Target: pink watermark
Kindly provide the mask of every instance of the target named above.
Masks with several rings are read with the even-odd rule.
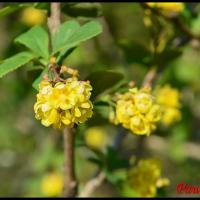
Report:
[[[177,184],[176,189],[177,194],[200,194],[200,187],[195,185],[190,185],[186,184],[182,181],[181,183]]]

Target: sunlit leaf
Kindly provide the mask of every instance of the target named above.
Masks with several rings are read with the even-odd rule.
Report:
[[[22,44],[27,47],[35,54],[43,58],[44,58],[47,62],[49,58],[48,45],[49,40],[48,39],[48,35],[46,31],[40,26],[35,26],[26,32],[22,34],[15,39],[15,42]]]
[[[22,66],[30,61],[34,58],[36,57],[36,56],[29,52],[22,52],[20,53],[19,53],[3,61],[0,65],[0,77],[1,77],[14,70]]]

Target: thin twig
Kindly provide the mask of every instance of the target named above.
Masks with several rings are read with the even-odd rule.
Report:
[[[143,81],[142,86],[146,86],[151,87],[153,83],[156,79],[158,74],[157,73],[156,69],[153,67],[153,68],[149,70],[145,76]]]
[[[51,3],[51,14],[49,18],[48,19],[48,25],[51,35],[53,35],[56,31],[58,28],[60,24],[60,18],[61,14],[60,9],[60,3]]]
[[[100,172],[96,177],[87,182],[83,190],[79,196],[80,197],[90,197],[93,192],[102,184],[106,177],[104,173],[102,172]]]
[[[52,50],[52,43],[51,39],[53,35],[56,31],[58,28],[60,24],[61,11],[60,10],[60,3],[51,3],[50,6],[51,6],[51,10],[50,17],[49,17],[47,22],[48,26],[49,34],[49,49]]]
[[[77,193],[77,186],[78,186],[75,174],[74,152],[75,132],[75,127],[74,129],[70,128],[66,127],[63,132],[64,138],[64,187],[63,196],[66,197],[75,197]],[[53,35],[57,30],[61,22],[60,18],[61,16],[61,10],[60,3],[51,3],[51,11],[50,16],[48,19],[48,25],[50,36],[50,47],[52,50],[52,42],[51,40]]]
[[[122,142],[126,135],[126,130],[120,125],[118,128],[118,132],[115,138],[114,139],[113,145],[112,145],[114,149],[119,150],[119,149],[121,146]]]
[[[64,189],[63,196],[66,197],[75,197],[77,193],[77,187],[78,185],[75,174],[74,151],[75,133],[75,127],[74,129],[70,128],[65,128],[64,131],[64,154],[65,158],[64,163]]]

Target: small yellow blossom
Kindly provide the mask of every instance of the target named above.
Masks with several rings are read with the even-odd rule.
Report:
[[[156,183],[157,188],[161,188],[164,187],[169,186],[170,182],[168,178],[159,178]]]
[[[177,122],[181,120],[181,113],[178,109],[174,108],[169,108],[165,110],[162,118],[163,123],[167,125],[174,124],[172,123]]]
[[[181,13],[184,9],[184,3],[173,3],[169,2],[171,3],[166,2],[168,3],[164,2],[165,3],[161,2],[163,3],[159,2],[150,2],[146,3],[146,4],[151,7],[160,9],[164,11],[169,12]]]
[[[29,8],[25,8],[22,12],[21,17],[21,21],[28,26],[31,26],[43,24],[46,20],[47,16],[46,17],[46,13],[45,11],[41,9],[37,9],[32,7],[27,7]]]
[[[116,120],[117,122],[122,124],[122,126],[126,128],[131,130],[134,133],[140,135],[149,135],[156,127],[156,122],[159,121],[160,117],[160,108],[155,102],[154,98],[151,94],[151,88],[147,87],[145,87],[139,90],[135,88],[130,89],[127,93],[120,95],[116,105]]]
[[[161,106],[162,114],[161,120],[164,124],[169,125],[170,125],[181,120],[181,114],[180,110],[181,104],[180,102],[181,96],[178,90],[173,88],[169,85],[166,85],[162,87],[157,87],[157,89],[155,91],[156,99],[157,103]]]
[[[44,177],[41,183],[41,190],[43,194],[47,197],[57,197],[61,195],[62,193],[63,188],[64,184],[64,181],[62,176],[53,172],[49,174]]]
[[[40,120],[43,125],[47,127],[51,125],[55,128],[59,129],[63,129],[67,126],[72,127],[76,124],[83,123],[92,116],[93,112],[92,111],[93,106],[90,100],[91,93],[92,87],[88,81],[77,81],[79,80],[68,78],[65,83],[63,82],[58,82],[54,85],[50,82],[44,79],[40,84],[39,88],[39,92],[37,95],[37,101],[34,106],[35,115],[36,119]]]
[[[137,166],[136,166],[132,168],[128,171],[128,184],[142,197],[154,197],[156,196],[157,188],[160,187],[167,186],[168,183],[169,185],[169,180],[166,178],[161,178],[161,165],[158,159],[143,159],[138,162]]]
[[[107,139],[105,130],[99,127],[92,127],[88,129],[87,129],[85,133],[85,138],[86,144],[92,148],[97,149],[104,147],[106,143]]]

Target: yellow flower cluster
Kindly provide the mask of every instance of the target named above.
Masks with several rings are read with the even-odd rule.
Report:
[[[134,133],[140,135],[149,135],[156,127],[156,122],[159,121],[160,117],[160,107],[154,102],[154,98],[151,94],[151,88],[147,87],[145,87],[139,90],[135,88],[130,89],[127,93],[120,95],[118,100],[116,104],[116,118],[117,122],[122,124],[122,126],[126,128],[131,130]]]
[[[165,3],[161,2],[163,3],[159,2],[160,3],[153,2],[150,2],[146,3],[148,6],[156,8],[161,9],[164,11],[168,12],[172,12],[179,13],[183,11],[184,9],[184,3]]]
[[[41,186],[41,190],[43,194],[47,197],[57,197],[61,195],[63,189],[64,183],[63,177],[60,175],[54,172],[51,173],[47,175],[42,179]]]
[[[161,178],[161,166],[159,160],[155,159],[143,159],[138,162],[137,166],[136,166],[128,171],[128,183],[132,189],[133,188],[141,197],[155,197],[157,190],[157,188],[163,187],[169,185],[169,180],[166,178]]]
[[[39,88],[39,92],[37,95],[37,101],[34,106],[34,110],[36,114],[36,119],[40,120],[43,125],[47,127],[53,125],[54,128],[61,129],[65,128],[67,126],[72,127],[76,124],[82,123],[92,116],[93,112],[92,110],[93,106],[90,100],[91,93],[92,87],[88,81],[79,81],[76,79],[72,79],[68,78],[65,83],[63,82],[58,82],[54,85],[50,82],[44,79],[40,84]]]
[[[169,85],[166,85],[162,87],[159,87],[155,90],[155,94],[157,103],[161,106],[162,115],[161,116],[161,120],[164,124],[169,125],[170,125],[181,120],[181,117],[180,106],[181,108],[180,99],[181,96],[178,90],[173,88]]]
[[[106,143],[107,139],[105,130],[99,127],[92,127],[88,129],[87,129],[85,133],[85,138],[86,144],[92,148],[97,149],[104,147]]]
[[[43,24],[46,20],[47,15],[45,11],[40,9],[38,9],[31,7],[27,7],[29,8],[25,8],[22,12],[21,17],[21,21],[28,26],[31,26]]]

